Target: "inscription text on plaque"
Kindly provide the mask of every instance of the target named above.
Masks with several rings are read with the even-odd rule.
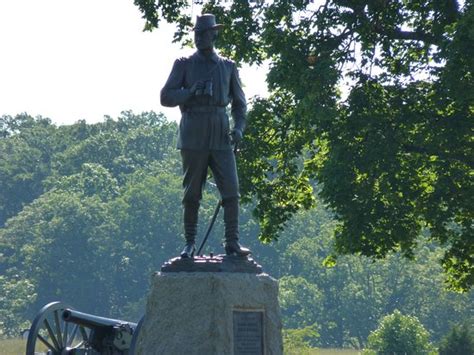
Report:
[[[234,355],[264,355],[263,334],[263,311],[233,311],[233,325]]]

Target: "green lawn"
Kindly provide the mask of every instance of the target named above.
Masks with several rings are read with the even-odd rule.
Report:
[[[312,349],[314,350],[304,351],[300,351],[284,352],[285,355],[358,355],[362,354],[362,352],[357,350],[351,349]]]
[[[3,355],[21,355],[25,354],[26,344],[26,340],[18,339],[8,339],[6,340],[0,340],[0,354]]]
[[[313,355],[358,355],[362,354],[362,352],[357,350],[351,349],[316,349],[310,354]]]
[[[0,355],[23,355],[25,352],[26,344],[26,340],[16,339],[9,339],[5,340],[0,340]],[[359,355],[362,353],[360,351],[349,349],[315,349],[308,352],[304,355]],[[284,353],[287,355],[302,355],[300,351],[297,353]]]

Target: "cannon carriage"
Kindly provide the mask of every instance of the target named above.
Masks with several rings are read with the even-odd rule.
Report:
[[[77,311],[61,302],[53,302],[44,306],[36,316],[31,326],[27,340],[26,355],[44,354],[50,355],[133,355],[137,338],[142,321],[136,323],[97,316]]]

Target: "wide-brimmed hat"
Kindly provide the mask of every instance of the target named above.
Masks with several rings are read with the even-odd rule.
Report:
[[[195,31],[203,31],[211,29],[219,30],[224,26],[221,24],[217,24],[216,22],[215,15],[211,14],[204,14],[202,15],[197,17],[195,25],[193,29]]]

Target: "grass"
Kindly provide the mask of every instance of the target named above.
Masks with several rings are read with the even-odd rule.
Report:
[[[25,353],[26,345],[26,340],[18,339],[8,339],[4,340],[0,340],[0,355],[22,355]],[[359,355],[362,353],[360,351],[352,349],[314,349],[304,353],[310,355]],[[284,353],[290,355],[296,354],[300,355],[302,353],[290,353]]]
[[[362,354],[362,352],[358,350],[352,349],[314,349],[311,355],[358,355]]]
[[[311,355],[358,355],[362,354],[362,352],[358,350],[352,349],[314,349]]]
[[[284,351],[284,355],[361,355],[362,353],[361,351],[353,349],[325,349],[317,348],[319,349],[306,350],[300,351],[302,350],[296,350],[288,352],[289,351]]]
[[[20,339],[6,339],[4,340],[0,340],[0,354],[3,355],[21,355],[25,354],[26,346],[26,340]]]

